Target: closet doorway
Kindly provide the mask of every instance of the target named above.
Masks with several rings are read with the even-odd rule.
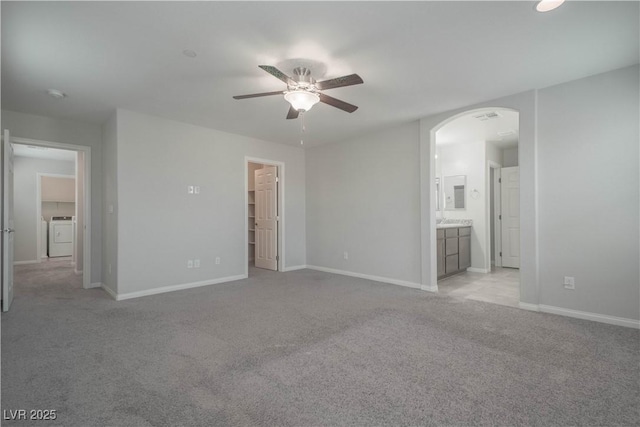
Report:
[[[247,241],[247,276],[251,267],[280,271],[284,261],[280,255],[282,251],[283,217],[281,208],[283,197],[282,185],[283,165],[278,163],[259,159],[252,159],[246,158],[246,181]]]

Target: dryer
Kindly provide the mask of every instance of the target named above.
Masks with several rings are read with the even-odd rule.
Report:
[[[72,217],[68,216],[53,216],[49,224],[49,257],[56,257],[71,256],[73,252],[73,224]]]

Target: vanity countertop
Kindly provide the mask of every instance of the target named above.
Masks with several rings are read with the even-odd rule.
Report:
[[[438,224],[436,225],[436,229],[456,228],[468,227],[472,227],[471,226],[470,224],[458,223],[441,223],[443,224]]]

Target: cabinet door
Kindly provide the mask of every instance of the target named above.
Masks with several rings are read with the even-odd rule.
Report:
[[[459,269],[463,270],[471,266],[470,241],[470,236],[459,237]]]
[[[456,238],[446,238],[445,248],[445,252],[446,256],[456,254],[458,253],[458,237],[454,237]]]
[[[454,273],[454,272],[458,271],[458,255],[456,254],[457,255],[452,255],[446,256],[446,263],[445,268],[446,274]]]
[[[438,239],[437,242],[437,276],[440,277],[444,275],[445,273],[445,261],[444,246],[445,244],[444,239]]]

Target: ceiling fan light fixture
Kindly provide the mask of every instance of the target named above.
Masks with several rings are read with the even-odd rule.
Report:
[[[301,112],[305,112],[310,110],[314,105],[320,101],[319,94],[303,90],[293,90],[285,93],[284,97],[286,101],[288,101],[294,109]]]
[[[547,12],[553,10],[557,8],[564,3],[565,0],[542,0],[537,3],[535,7],[538,12]]]

